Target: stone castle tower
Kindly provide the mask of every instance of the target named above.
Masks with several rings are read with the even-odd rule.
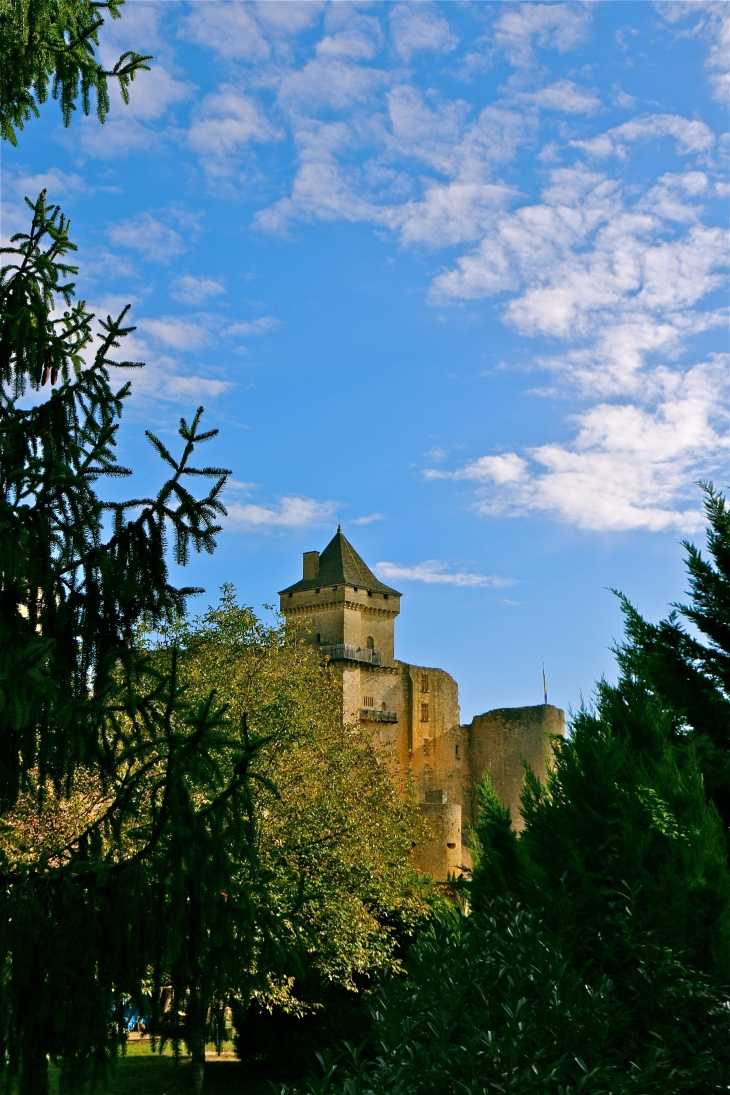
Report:
[[[457,683],[445,670],[406,663],[395,658],[394,623],[400,612],[401,593],[378,580],[338,528],[334,537],[321,554],[315,551],[303,553],[303,578],[279,593],[281,611],[289,621],[311,627],[311,639],[329,659],[341,678],[343,721],[368,723],[378,741],[390,747],[398,764],[411,772],[419,801],[435,839],[417,851],[417,864],[440,880],[471,866],[469,835],[475,812],[475,790],[484,771],[489,771],[501,800],[510,807],[516,824],[520,825],[519,804],[524,758],[542,780],[547,770],[550,734],[564,735],[564,712],[550,705],[493,710],[474,718],[469,725],[461,725]]]

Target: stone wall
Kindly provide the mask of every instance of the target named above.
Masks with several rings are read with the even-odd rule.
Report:
[[[550,756],[550,735],[565,736],[564,711],[551,705],[542,704],[529,707],[496,709],[475,717],[466,729],[469,741],[471,802],[467,803],[470,815],[474,816],[476,804],[474,792],[484,772],[489,772],[500,800],[510,808],[513,825],[519,831],[523,826],[520,810],[520,796],[524,776],[523,757],[541,781],[545,782]]]

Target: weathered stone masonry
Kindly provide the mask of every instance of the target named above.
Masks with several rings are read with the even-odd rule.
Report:
[[[519,795],[523,783],[523,756],[542,780],[547,772],[550,734],[564,734],[564,712],[550,705],[494,710],[475,717],[469,725],[461,726],[457,682],[441,669],[412,665],[394,658],[394,621],[400,610],[401,593],[379,582],[339,529],[322,553],[304,552],[302,579],[280,592],[281,611],[292,623],[300,619],[310,638],[331,660],[332,669],[341,677],[343,721],[360,721],[370,726],[376,739],[389,747],[394,764],[410,772],[420,804],[435,838],[416,852],[418,865],[441,880],[470,866],[469,833],[474,816],[476,787],[484,771],[489,771],[501,800],[510,807],[516,826],[520,826]]]

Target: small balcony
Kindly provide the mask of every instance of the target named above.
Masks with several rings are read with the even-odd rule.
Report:
[[[394,723],[398,722],[397,713],[393,711],[374,708],[360,708],[360,717],[361,721],[370,721],[386,723]]]
[[[381,665],[381,653],[370,649],[357,647],[349,644],[336,644],[334,645],[324,645],[320,647],[321,653],[333,660],[344,660],[357,662],[379,666]]]

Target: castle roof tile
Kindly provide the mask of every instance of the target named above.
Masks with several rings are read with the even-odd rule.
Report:
[[[333,585],[348,585],[378,592],[400,596],[398,591],[380,582],[364,562],[343,534],[339,525],[336,534],[320,555],[318,575],[313,578],[303,578],[280,592],[280,595]]]

